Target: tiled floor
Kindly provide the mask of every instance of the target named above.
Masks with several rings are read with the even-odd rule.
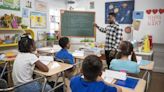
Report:
[[[152,78],[149,88],[148,92],[164,92],[164,73],[152,73]]]

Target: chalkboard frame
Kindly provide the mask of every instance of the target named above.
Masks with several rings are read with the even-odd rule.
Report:
[[[72,10],[74,11],[66,10],[60,10],[60,29],[59,27],[60,31],[60,37],[62,37],[61,31],[62,32],[61,28],[62,14],[64,14],[64,12],[73,12],[86,13],[93,13],[94,15],[94,23],[95,21],[95,12],[91,11],[78,11]],[[66,36],[72,38],[74,38],[72,37],[81,38],[96,38],[96,27],[92,28],[95,30],[93,30],[94,32],[94,36]]]

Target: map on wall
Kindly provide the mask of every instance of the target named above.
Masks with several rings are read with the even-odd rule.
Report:
[[[4,9],[15,10],[20,10],[20,0],[0,0],[0,9]]]
[[[105,5],[105,23],[108,24],[108,15],[110,12],[114,12],[116,15],[116,21],[121,24],[132,24],[133,21],[132,16],[134,9],[134,0],[130,0],[132,1],[124,1],[110,2],[106,2]]]

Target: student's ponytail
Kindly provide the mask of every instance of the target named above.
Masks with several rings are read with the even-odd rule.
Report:
[[[136,55],[134,51],[133,50],[131,57],[131,61],[133,61],[137,62]]]
[[[117,59],[121,59],[122,54],[121,51],[118,51],[115,58]]]

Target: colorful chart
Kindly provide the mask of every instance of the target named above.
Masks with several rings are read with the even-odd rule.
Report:
[[[116,21],[121,24],[132,24],[133,18],[132,20],[132,16],[134,9],[134,1],[133,0],[131,1],[125,1],[111,2],[106,2],[105,5],[105,23],[108,24],[107,18],[108,20],[108,15],[110,12],[114,12],[116,15]]]

